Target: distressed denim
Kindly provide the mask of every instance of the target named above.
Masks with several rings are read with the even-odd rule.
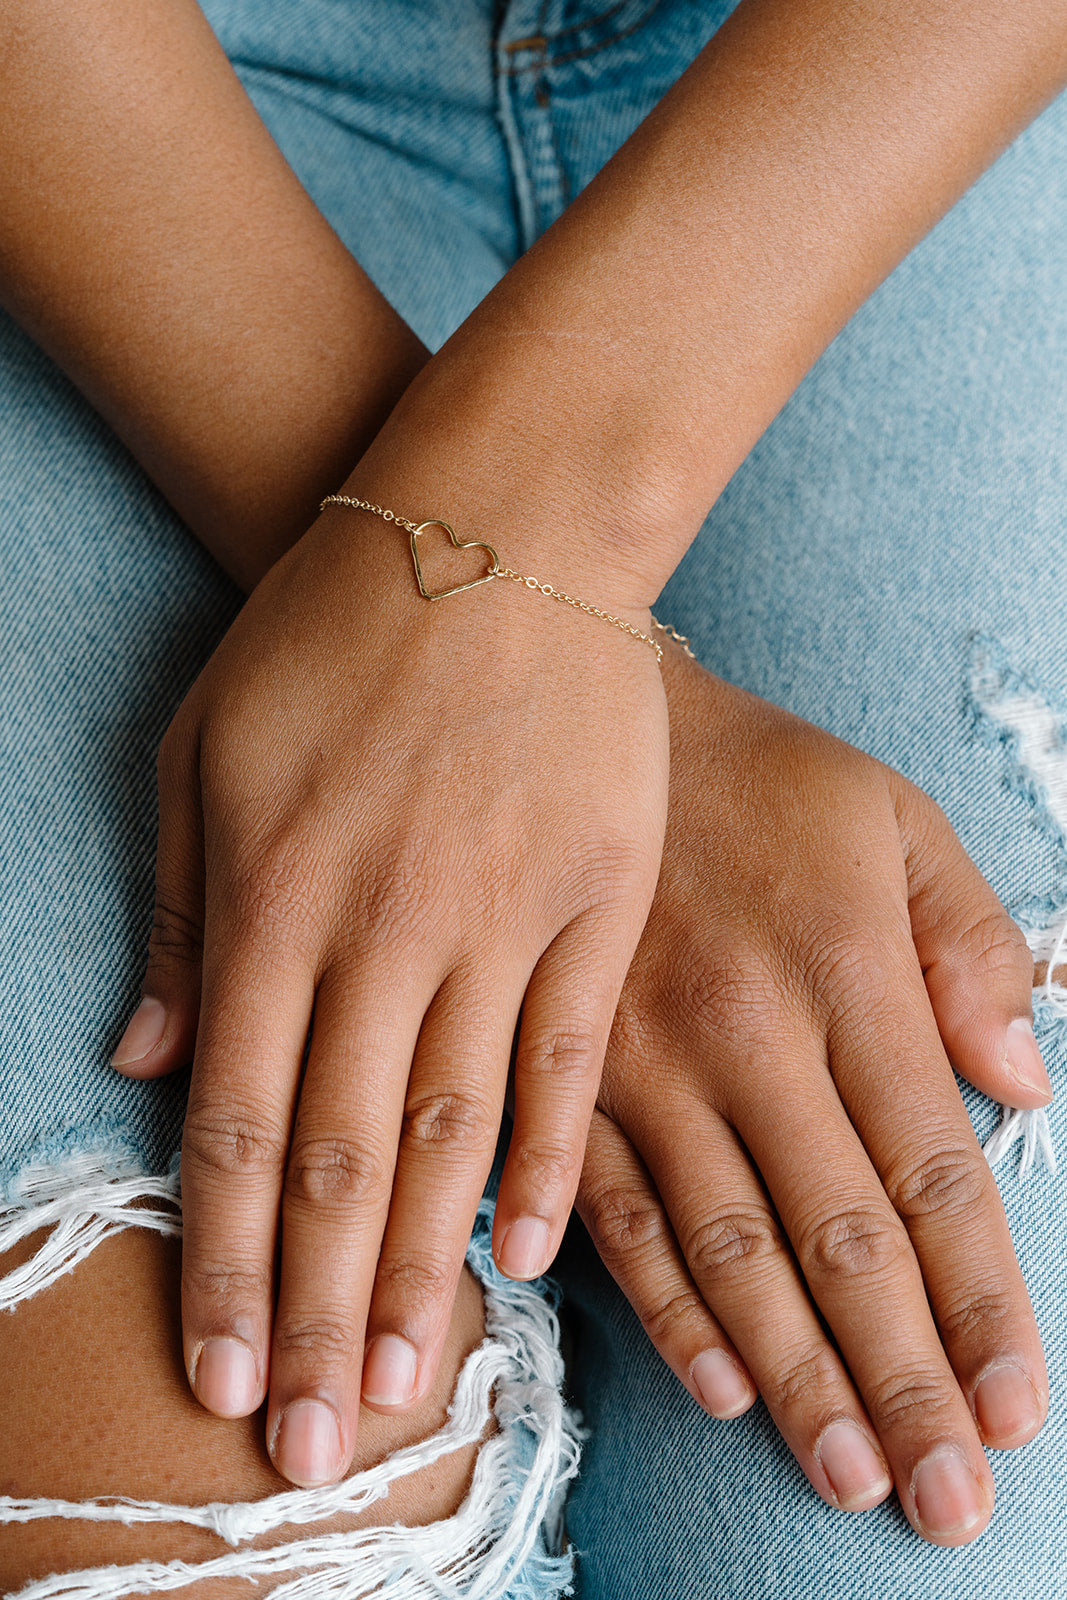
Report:
[[[1067,103],[1060,99],[1025,133],[851,320],[735,475],[658,605],[713,671],[823,726],[904,772],[944,806],[963,843],[1045,957],[1067,914]],[[21,331],[0,320],[0,530],[4,583],[0,892],[4,929],[0,1031],[0,1181],[12,1195],[28,1167],[92,1148],[123,1149],[147,1171],[164,1174],[179,1140],[186,1081],[133,1082],[106,1065],[137,993],[152,906],[155,749],[182,696],[235,612],[239,598],[96,415]],[[732,9],[718,0],[274,0],[209,0],[204,9],[261,115],[306,188],[359,261],[425,342],[435,349],[625,139]],[[663,1366],[579,1229],[573,1227],[557,1268],[574,1334],[573,1394],[592,1432],[566,1514],[584,1600],[815,1600],[964,1600],[989,1593],[1067,1598],[1067,1431],[1057,1399],[1067,1353],[1067,1223],[1063,1182],[1041,1167],[1024,1179],[1009,1161],[997,1174],[1046,1345],[1054,1397],[1050,1419],[1033,1444],[995,1458],[999,1505],[990,1528],[975,1545],[950,1551],[920,1543],[894,1503],[848,1518],[817,1501],[761,1407],[731,1424],[706,1418]],[[1062,996],[1038,1003],[1038,1032],[1055,1086],[1063,1088],[1067,1049]],[[991,1133],[996,1108],[965,1090],[979,1135]]]

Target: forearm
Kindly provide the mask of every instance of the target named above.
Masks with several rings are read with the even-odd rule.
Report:
[[[1032,0],[1007,8],[992,0],[929,0],[890,8],[862,0],[744,0],[734,14],[628,143],[482,305],[409,392],[382,440],[408,441],[422,427],[433,442],[414,481],[409,464],[402,477],[417,515],[449,507],[455,519],[493,514],[510,529],[509,549],[521,542],[553,581],[590,582],[587,572],[615,573],[604,598],[620,604],[653,599],[727,480],[812,363],[862,301],[1067,79],[1067,11],[1059,0]],[[375,468],[374,494],[388,492],[394,477],[390,456],[374,448]]]
[[[362,454],[426,354],[419,342],[370,282],[309,199],[267,133],[193,0],[87,0],[75,7],[38,0],[7,0],[0,40],[0,300],[63,367],[126,442],[188,524],[238,581],[249,587],[313,519],[318,500]]]

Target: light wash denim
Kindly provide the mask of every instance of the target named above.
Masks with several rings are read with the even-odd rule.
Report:
[[[1061,98],[1028,130],[850,322],[736,474],[658,605],[712,670],[820,724],[906,773],[944,807],[973,858],[1035,939],[1067,909],[1067,103]],[[113,1075],[106,1062],[136,996],[151,911],[155,748],[182,695],[235,611],[239,598],[88,406],[26,337],[0,322],[0,527],[4,564],[2,840],[3,996],[0,1024],[0,1169],[114,1135],[161,1171],[179,1140],[184,1081],[140,1085]],[[204,8],[267,125],[321,210],[402,315],[435,348],[627,136],[732,9],[718,0],[523,0],[210,0]],[[576,1341],[571,1387],[592,1432],[567,1514],[583,1600],[968,1600],[989,1595],[1067,1600],[1067,1428],[1058,1399],[1067,1356],[1067,1220],[1063,1179],[1000,1169],[1001,1187],[1046,1344],[1053,1390],[1052,1416],[1034,1443],[995,1458],[999,1510],[976,1545],[944,1551],[919,1542],[894,1503],[852,1518],[817,1501],[761,1407],[732,1424],[707,1419],[662,1364],[576,1226],[557,1266]],[[1054,1085],[1065,1083],[1067,1024],[1045,1003],[1037,1027]],[[1012,707],[1043,714],[1047,758],[1037,766]],[[991,1131],[995,1109],[966,1091],[979,1134]]]

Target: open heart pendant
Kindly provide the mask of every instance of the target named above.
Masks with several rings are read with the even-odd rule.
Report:
[[[452,595],[477,586],[497,576],[499,569],[499,558],[494,548],[483,541],[459,541],[451,525],[439,519],[431,519],[420,524],[409,536],[416,577],[421,595],[428,600],[434,600]],[[446,531],[454,548],[458,550],[477,549],[485,551],[489,559],[489,569],[474,579],[442,590],[431,590],[426,587],[418,550],[418,538],[425,530],[436,527]]]

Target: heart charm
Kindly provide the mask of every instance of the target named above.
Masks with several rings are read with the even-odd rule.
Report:
[[[494,548],[483,541],[459,541],[452,526],[439,519],[431,519],[421,524],[409,535],[416,577],[421,595],[428,600],[436,600],[477,586],[495,577],[499,569],[499,559]],[[417,540],[424,531],[433,527],[441,528],[447,532],[454,548],[458,550],[479,549],[485,551],[490,561],[489,570],[472,580],[440,591],[429,590],[425,584],[418,549]]]

